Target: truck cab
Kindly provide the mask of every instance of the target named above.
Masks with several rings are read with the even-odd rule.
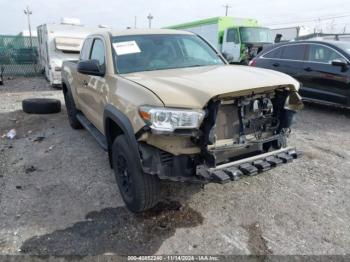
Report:
[[[271,31],[269,28],[261,27],[258,24],[257,20],[248,18],[224,17],[216,17],[212,18],[206,19],[167,27],[167,28],[188,31],[196,34],[203,38],[214,47],[221,52],[229,63],[247,64],[252,59],[261,51],[264,45],[273,43]]]
[[[273,43],[271,32],[270,28],[258,27],[243,27],[233,27],[225,29],[224,34],[222,41],[222,47],[221,52],[229,62],[234,63],[239,63],[246,64],[258,54],[262,49],[264,45]]]

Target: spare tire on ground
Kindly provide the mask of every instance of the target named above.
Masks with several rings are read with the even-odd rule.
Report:
[[[41,98],[32,98],[30,99],[24,99],[22,102],[22,108],[24,112],[31,114],[48,114],[59,113],[61,110],[61,104],[60,100],[55,99]]]

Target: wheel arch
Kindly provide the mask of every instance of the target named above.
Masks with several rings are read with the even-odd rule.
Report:
[[[138,147],[137,141],[135,135],[134,130],[130,121],[126,115],[112,105],[106,105],[104,111],[104,130],[107,143],[110,166],[113,168],[112,153],[112,145],[116,137],[120,135],[125,135],[127,142],[135,157],[139,158]]]

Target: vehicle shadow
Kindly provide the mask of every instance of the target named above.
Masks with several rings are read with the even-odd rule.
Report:
[[[56,231],[46,235],[31,238],[25,241],[21,247],[22,254],[26,254],[42,256],[46,255],[59,257],[74,256],[94,256],[109,253],[121,255],[133,254],[136,255],[152,255],[157,251],[163,242],[174,234],[177,228],[185,228],[194,227],[203,223],[203,218],[200,213],[187,206],[182,205],[176,201],[167,201],[159,203],[155,208],[141,214],[133,214],[124,207],[110,208],[106,208],[100,211],[95,211],[87,214],[84,221],[78,222],[71,226],[65,229]]]

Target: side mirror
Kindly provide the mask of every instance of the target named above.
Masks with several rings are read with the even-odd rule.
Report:
[[[331,63],[333,66],[346,67],[348,64],[345,60],[341,59],[336,59],[331,62]]]
[[[83,61],[79,61],[77,65],[77,71],[82,74],[98,76],[103,76],[105,75],[105,71],[101,69],[101,67],[99,64],[98,60],[85,60]]]

